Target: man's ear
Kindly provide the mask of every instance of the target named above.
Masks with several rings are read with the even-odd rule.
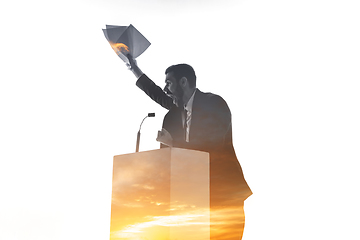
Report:
[[[187,84],[188,86],[188,81],[186,77],[182,77],[179,82],[180,85],[183,89]]]

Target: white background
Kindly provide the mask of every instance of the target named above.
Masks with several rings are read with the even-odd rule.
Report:
[[[135,78],[109,46],[101,30],[106,24],[121,25],[133,24],[152,44],[146,52],[137,59],[141,69],[158,84],[163,87],[165,69],[170,65],[184,62],[193,66],[198,76],[198,88],[220,94],[232,109],[234,146],[248,182],[254,193],[246,202],[246,226],[243,240],[360,239],[359,226],[359,178],[360,114],[359,110],[360,16],[360,5],[358,1],[292,0],[193,1],[125,0],[85,0],[45,1],[3,1],[0,5],[0,55],[1,59],[0,84],[0,240],[67,240],[78,239],[97,240],[109,238],[112,168],[112,159],[114,155],[134,152],[137,132],[141,121],[148,112],[155,112],[157,117],[147,119],[142,126],[141,151],[157,149],[156,135],[166,111],[154,103],[135,86]]]

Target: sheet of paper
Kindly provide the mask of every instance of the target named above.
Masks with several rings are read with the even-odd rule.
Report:
[[[106,38],[115,52],[124,62],[129,63],[127,56],[130,54],[133,58],[137,58],[139,56],[149,47],[151,43],[131,24],[127,26],[106,25],[106,29],[102,29]]]

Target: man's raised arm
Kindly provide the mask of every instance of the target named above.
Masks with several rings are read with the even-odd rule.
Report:
[[[138,66],[136,60],[129,56],[129,64],[126,64],[130,71],[132,71],[135,76],[137,79],[136,85],[143,91],[154,101],[161,105],[163,107],[169,110],[173,107],[173,100],[158,86],[150,79],[144,74]]]

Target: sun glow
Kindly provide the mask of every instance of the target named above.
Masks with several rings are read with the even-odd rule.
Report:
[[[153,216],[150,221],[139,223],[127,225],[120,230],[112,233],[112,239],[127,239],[131,240],[140,238],[144,236],[148,236],[152,229],[150,228],[163,227],[180,228],[184,229],[184,227],[188,228],[196,224],[198,229],[202,224],[205,228],[209,224],[208,219],[208,213],[204,210],[203,214],[199,213],[190,213],[182,215],[168,216]]]
[[[112,48],[117,54],[121,53],[125,55],[129,53],[129,47],[126,45],[122,43],[110,43],[110,44]]]

